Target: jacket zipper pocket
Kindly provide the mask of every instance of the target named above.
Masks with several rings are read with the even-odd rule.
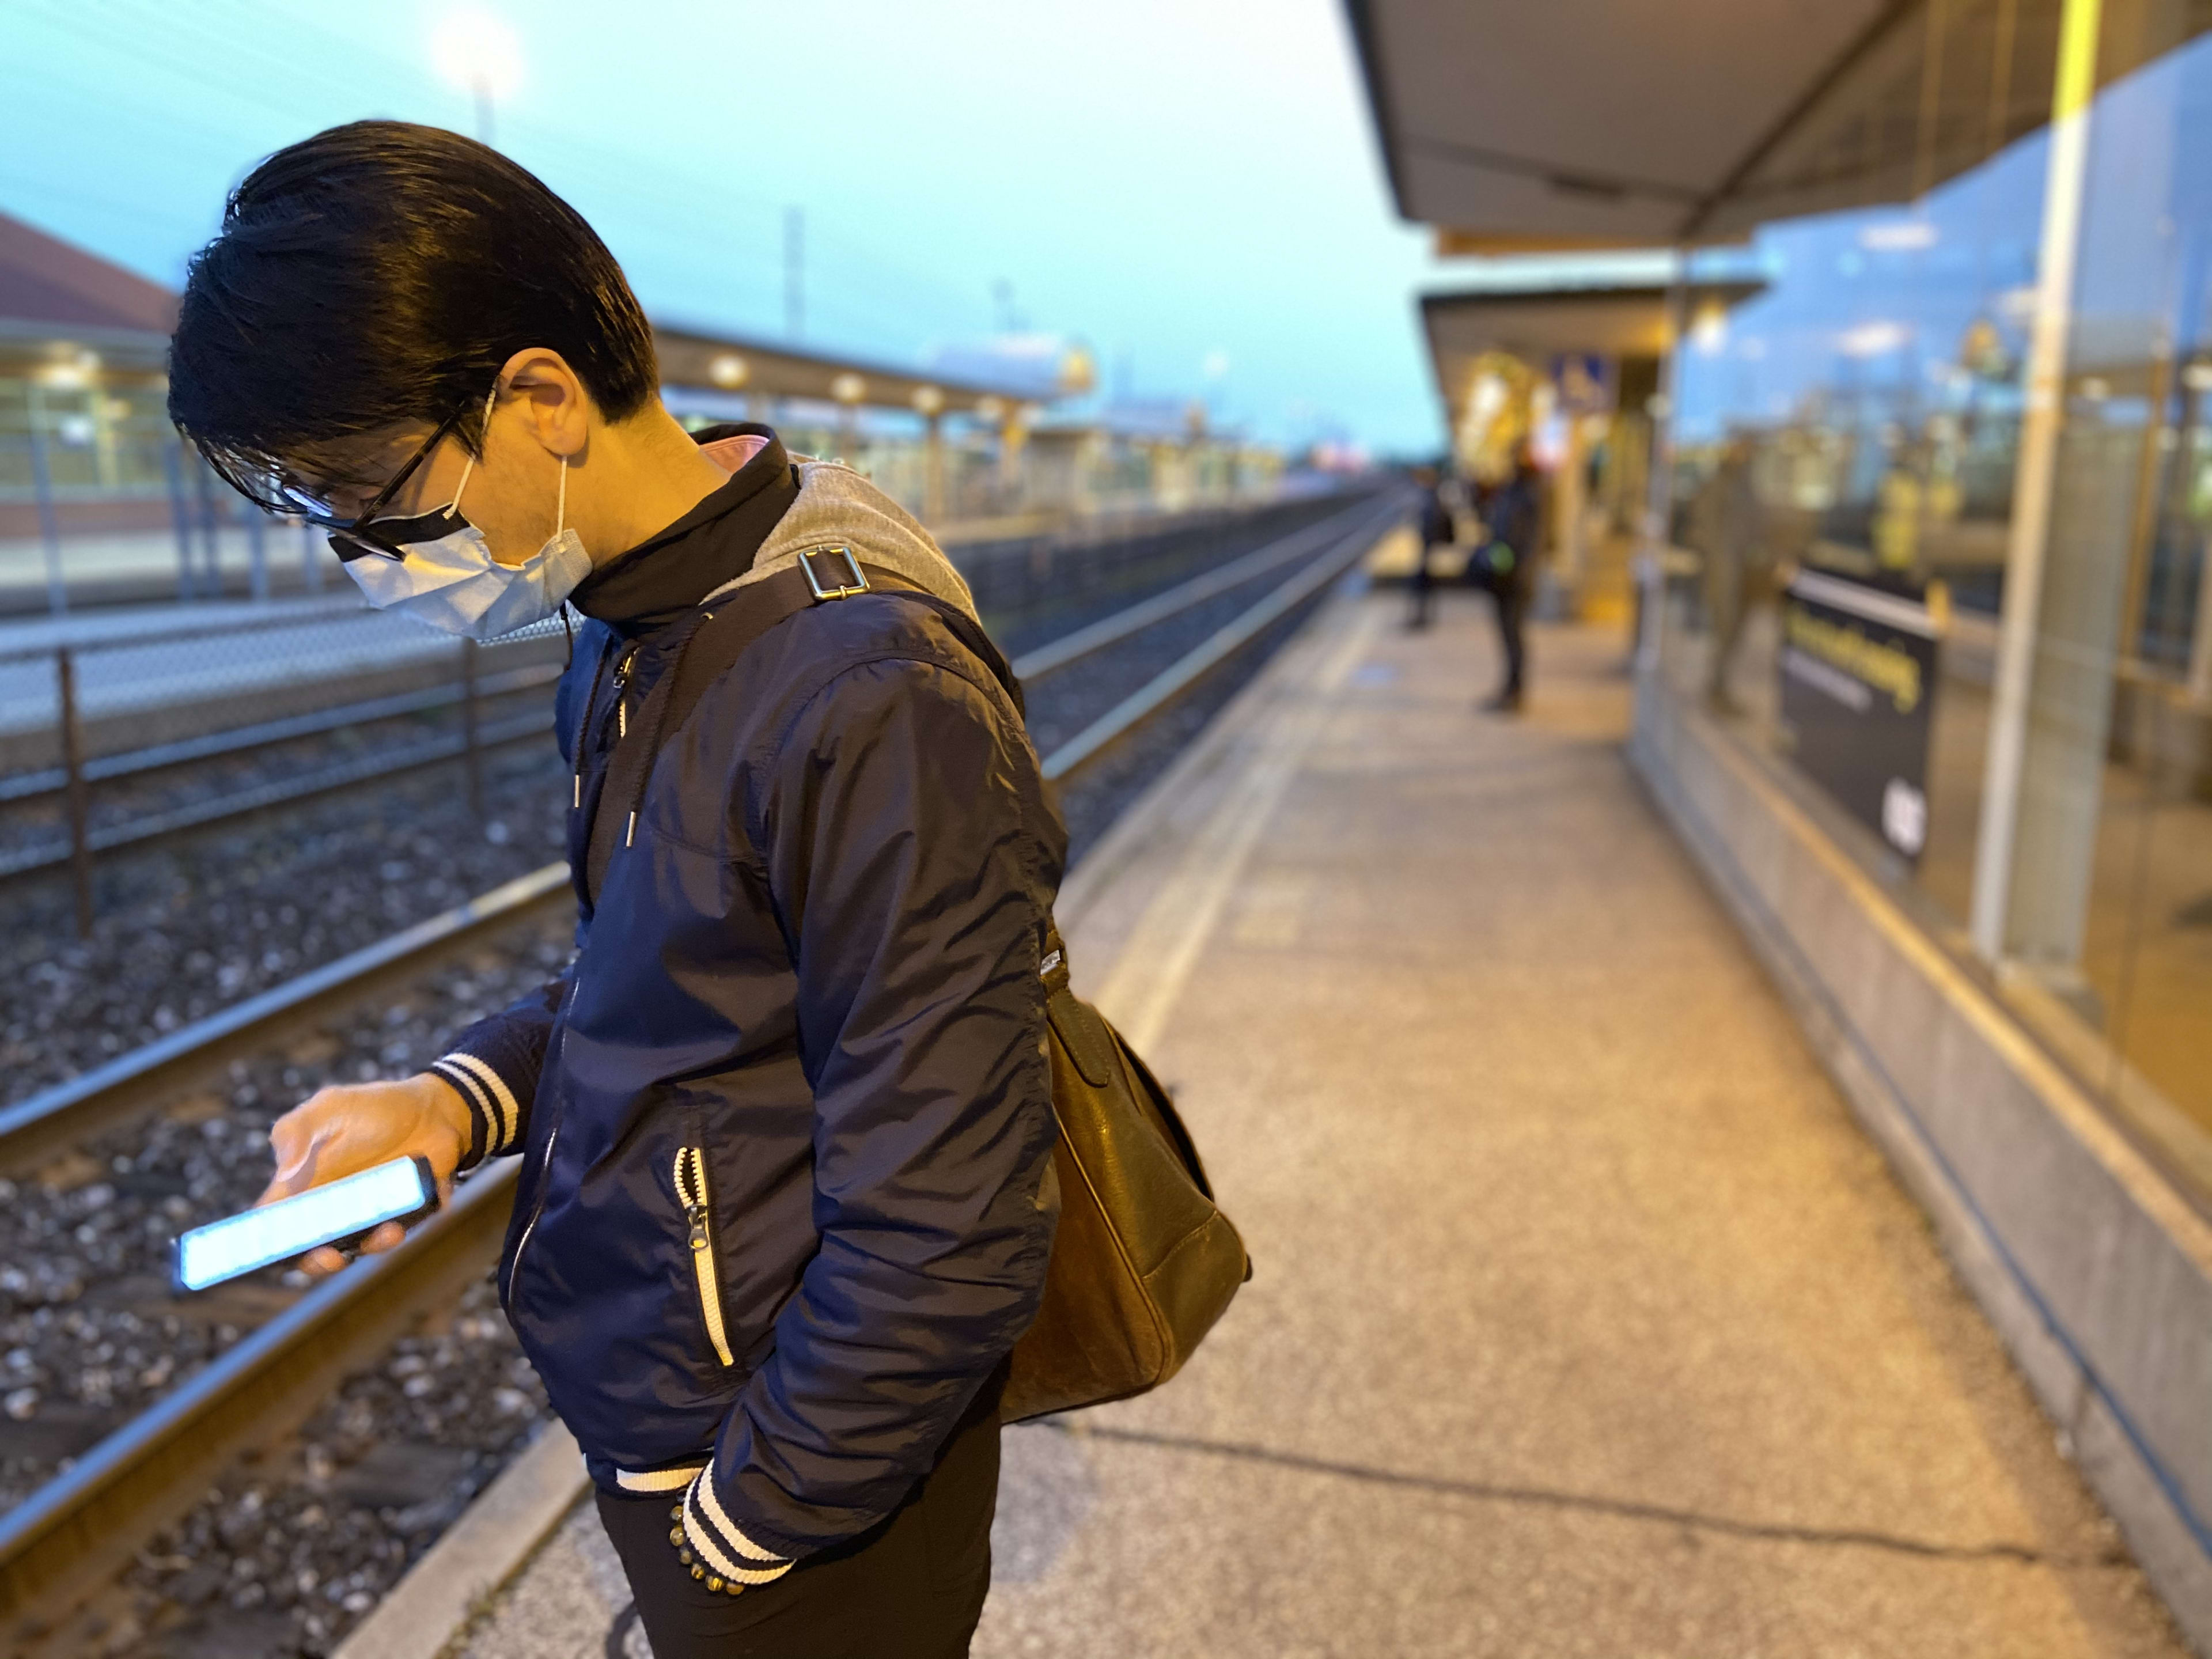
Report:
[[[541,1170],[539,1187],[531,1214],[520,1237],[508,1270],[506,1302],[509,1310],[513,1309],[516,1285],[524,1254],[543,1209],[551,1172],[551,1162],[560,1126],[556,1121],[550,1130]]]
[[[673,1172],[675,1191],[688,1224],[688,1241],[702,1319],[718,1358],[725,1368],[735,1363],[727,1343],[711,1237],[706,1166],[702,1147],[682,1147],[676,1153]]]

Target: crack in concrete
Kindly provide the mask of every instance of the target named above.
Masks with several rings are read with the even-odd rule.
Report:
[[[2116,1568],[2130,1565],[2124,1551],[2116,1547],[2089,1555],[2063,1553],[2007,1541],[1971,1545],[1949,1544],[1873,1529],[1814,1527],[1754,1522],[1649,1503],[1537,1487],[1457,1480],[1333,1461],[1243,1443],[1224,1442],[1121,1428],[1051,1421],[1040,1425],[1076,1438],[1114,1441],[1268,1464],[1293,1470],[1494,1503],[1545,1507],[1675,1526],[1747,1540],[1872,1548],[1925,1559],[1961,1562],[1995,1561],[2062,1569]]]

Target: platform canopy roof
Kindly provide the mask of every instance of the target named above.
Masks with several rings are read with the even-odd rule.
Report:
[[[671,388],[714,394],[772,397],[939,413],[967,414],[994,422],[1024,405],[1048,400],[1034,383],[1012,380],[996,385],[965,376],[949,377],[713,329],[655,322],[654,338],[663,382]]]
[[[79,360],[88,351],[106,365],[158,371],[165,365],[179,300],[168,289],[6,215],[0,215],[0,361]],[[739,393],[972,415],[994,422],[1042,398],[1033,380],[994,384],[970,375],[947,377],[702,327],[656,323],[653,332],[664,380],[669,386],[718,394]]]
[[[152,369],[161,365],[176,313],[176,297],[167,289],[5,214],[0,214],[0,356],[12,363],[20,359],[70,358],[96,348],[99,356],[118,365]]]
[[[1727,240],[1769,219],[1912,198],[2047,119],[2055,51],[2055,5],[1935,5],[1905,0],[1345,0],[1396,204],[1407,218],[1437,227],[1444,252],[1497,252]],[[1937,52],[1927,50],[1932,18],[1943,32]]]
[[[1426,295],[1420,300],[1424,326],[1439,365],[1492,352],[1507,352],[1539,366],[1559,353],[1589,353],[1613,358],[1659,357],[1668,349],[1669,289],[1662,285],[1609,284],[1524,289],[1490,289]],[[1753,282],[1694,283],[1683,296],[1686,323],[1715,303],[1729,308],[1762,291],[1765,284]]]
[[[1449,412],[1461,407],[1484,356],[1507,353],[1540,370],[1560,355],[1592,354],[1618,361],[1663,356],[1670,332],[1670,289],[1660,285],[1619,283],[1538,288],[1483,289],[1426,295],[1420,301],[1422,320],[1437,385]],[[1759,281],[1726,281],[1689,283],[1681,296],[1683,324],[1691,324],[1714,307],[1730,309],[1765,290]]]

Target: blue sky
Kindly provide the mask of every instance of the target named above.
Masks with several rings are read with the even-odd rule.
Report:
[[[607,239],[654,314],[774,335],[783,329],[782,223],[787,204],[806,210],[808,341],[907,362],[939,343],[987,336],[998,324],[1001,282],[1023,325],[1087,340],[1109,384],[1145,398],[1209,397],[1219,416],[1279,442],[1344,435],[1389,453],[1431,447],[1440,432],[1413,296],[1454,275],[1392,209],[1337,0],[1127,0],[1111,7],[1007,0],[846,0],[830,5],[490,0],[521,40],[521,82],[495,113],[495,142],[576,204]],[[173,285],[189,252],[213,232],[224,191],[261,155],[330,124],[381,115],[474,130],[472,102],[432,67],[431,35],[459,0],[397,0],[373,6],[249,0],[9,0],[0,21],[0,208]]]

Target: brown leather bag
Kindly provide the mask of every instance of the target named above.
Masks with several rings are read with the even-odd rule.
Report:
[[[1062,1206],[1040,1312],[1013,1352],[1000,1414],[1008,1423],[1142,1394],[1173,1376],[1222,1314],[1252,1269],[1242,1238],[1214,1200],[1198,1152],[1164,1089],[1107,1021],[1070,990],[1065,948],[1055,933],[1048,942],[1045,974],[1054,1103],[1060,1133],[1054,1157]]]

